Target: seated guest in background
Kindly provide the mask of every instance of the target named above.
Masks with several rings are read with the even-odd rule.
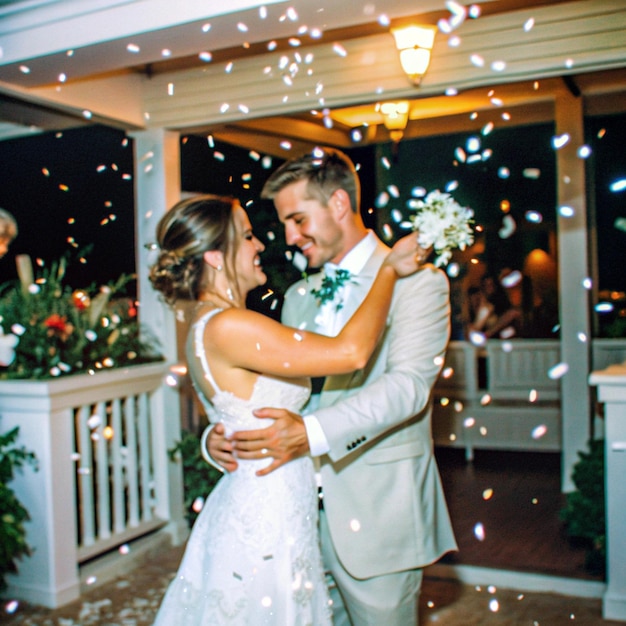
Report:
[[[471,287],[468,291],[468,307],[469,313],[467,331],[468,338],[471,332],[482,333],[487,339],[494,338],[510,338],[518,334],[517,327],[520,321],[521,313],[517,308],[512,306],[506,293],[499,280],[490,274],[486,274],[481,279],[481,288]]]
[[[17,222],[13,216],[7,211],[0,208],[0,258],[4,257],[8,251],[10,245],[17,236],[18,232]]]

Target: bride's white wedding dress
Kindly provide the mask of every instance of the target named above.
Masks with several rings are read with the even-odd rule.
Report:
[[[207,499],[194,525],[177,575],[170,585],[154,622],[155,626],[262,626],[322,626],[331,624],[331,615],[319,545],[317,493],[311,457],[305,457],[288,463],[263,478],[254,473],[272,460],[247,461],[239,460],[237,470],[222,477]],[[208,318],[220,310],[213,310],[199,319],[193,326],[187,351],[192,377],[197,369],[209,381],[215,393],[210,404],[201,392],[202,384],[196,378],[193,383],[213,422],[222,421],[228,430],[256,429],[268,425],[272,420],[260,420],[251,414],[253,409],[263,407],[280,407],[299,412],[310,396],[310,387],[260,375],[250,398],[246,400],[218,388],[211,374],[203,347],[203,337]],[[191,367],[194,360],[201,367]]]

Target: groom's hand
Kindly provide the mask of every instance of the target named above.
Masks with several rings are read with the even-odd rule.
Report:
[[[242,431],[235,432],[232,436],[231,441],[235,456],[240,459],[260,459],[272,457],[274,461],[267,467],[258,471],[257,475],[262,476],[268,474],[279,467],[294,459],[301,457],[309,451],[309,445],[302,416],[284,409],[264,408],[253,411],[256,417],[273,419],[274,423],[268,427],[256,430]]]

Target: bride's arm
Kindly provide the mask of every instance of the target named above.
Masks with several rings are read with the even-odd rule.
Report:
[[[284,326],[268,317],[245,309],[228,309],[208,321],[204,336],[206,353],[219,357],[225,364],[271,375],[284,377],[319,376],[350,372],[364,367],[375,348],[384,329],[396,279],[417,271],[426,252],[417,246],[416,235],[412,234],[399,240],[382,265],[368,295],[337,337],[329,337]]]

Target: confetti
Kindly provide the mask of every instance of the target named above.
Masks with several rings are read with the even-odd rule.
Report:
[[[552,144],[554,148],[558,150],[564,146],[569,142],[570,138],[569,134],[566,133],[559,136],[554,136],[552,139]]]
[[[342,57],[347,57],[347,52],[344,47],[340,44],[336,42],[333,46],[333,51],[338,55]]]
[[[610,184],[609,188],[611,192],[618,192],[622,191],[626,189],[626,178],[622,178],[617,180]]]
[[[12,614],[16,612],[19,606],[19,602],[16,600],[10,600],[5,606],[5,612],[9,614]]]
[[[484,541],[485,537],[485,530],[483,524],[479,522],[479,523],[475,524],[474,529],[474,536],[480,541]]]
[[[567,373],[569,368],[566,363],[559,363],[548,370],[548,375],[551,379],[555,380],[559,379]]]

